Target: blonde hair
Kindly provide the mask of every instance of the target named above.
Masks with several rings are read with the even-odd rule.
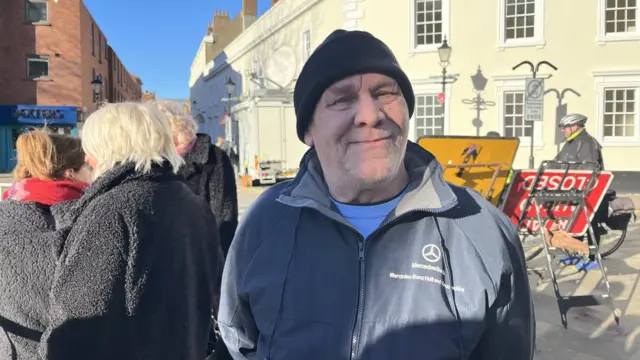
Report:
[[[189,113],[179,107],[176,103],[164,100],[161,100],[152,102],[168,117],[171,127],[172,134],[178,145],[184,145],[190,142],[196,135],[198,127],[196,123]]]
[[[13,172],[14,178],[19,181],[28,178],[35,178],[52,181],[64,179],[66,170],[80,170],[85,163],[85,155],[79,138],[69,135],[65,135],[52,133],[48,133],[44,130],[34,129],[20,135],[16,141],[17,159],[17,164]]]
[[[153,164],[160,164],[166,161],[170,163],[175,174],[184,162],[176,150],[173,143],[169,121],[164,113],[156,106],[146,103],[125,102],[125,103],[108,104],[96,111],[87,118],[82,133],[84,150],[96,163],[93,174],[95,178],[115,167],[118,163],[133,162],[136,170],[145,173],[150,172]]]

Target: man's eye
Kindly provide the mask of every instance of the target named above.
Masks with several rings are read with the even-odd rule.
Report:
[[[398,91],[382,91],[377,94],[377,98],[384,102],[387,101],[392,101],[397,98],[400,94]]]
[[[329,102],[329,106],[338,106],[347,104],[351,103],[354,99],[354,97],[344,96],[340,97],[339,97]]]

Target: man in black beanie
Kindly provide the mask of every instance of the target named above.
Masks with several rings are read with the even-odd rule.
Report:
[[[445,183],[440,165],[429,152],[406,140],[415,100],[411,84],[388,46],[367,32],[336,30],[315,50],[303,68],[295,85],[294,100],[299,138],[311,147],[302,160],[296,179],[272,187],[259,198],[245,216],[231,245],[224,271],[219,322],[222,337],[234,359],[313,360],[363,359],[376,360],[426,358],[433,359],[532,360],[535,331],[532,306],[522,247],[514,226],[508,218],[474,191]]]

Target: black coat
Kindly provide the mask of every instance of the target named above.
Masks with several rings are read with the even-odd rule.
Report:
[[[585,129],[573,139],[565,142],[561,150],[556,156],[555,160],[566,162],[594,162],[600,164],[600,170],[604,170],[603,158],[601,151],[602,147],[595,138],[592,137]],[[585,165],[580,165],[576,166],[572,166],[571,169],[576,170],[589,170],[593,169],[593,166]],[[556,168],[560,168],[560,166],[555,166]]]
[[[49,291],[53,280],[56,262],[62,243],[62,236],[55,232],[55,221],[49,206],[32,202],[22,202],[11,200],[0,201],[0,359],[10,359],[33,360],[40,359],[38,355],[38,346],[40,339],[48,324]]]
[[[221,243],[224,255],[226,255],[238,225],[238,202],[235,173],[228,155],[218,147],[212,144],[209,135],[199,134],[192,148],[184,157],[186,164],[180,169],[180,173],[185,179],[190,189],[203,198],[209,205],[218,222]]]
[[[217,297],[223,261],[214,217],[202,201],[166,166],[154,166],[149,175],[134,171],[134,164],[123,164],[101,175],[72,209],[70,219],[71,227],[62,230],[67,236],[54,278],[50,299],[50,323],[42,338],[39,355],[50,360],[100,359],[201,359],[205,356],[210,330],[212,308]]]

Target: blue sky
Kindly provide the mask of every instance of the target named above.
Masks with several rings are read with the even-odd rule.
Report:
[[[242,0],[84,0],[87,7],[128,70],[141,78],[145,90],[156,91],[158,98],[188,98],[189,94],[188,86],[190,67],[201,40],[205,33],[207,24],[212,19],[214,10],[228,10],[232,18],[238,14],[241,8]],[[258,13],[262,13],[270,7],[271,0],[258,0]]]

